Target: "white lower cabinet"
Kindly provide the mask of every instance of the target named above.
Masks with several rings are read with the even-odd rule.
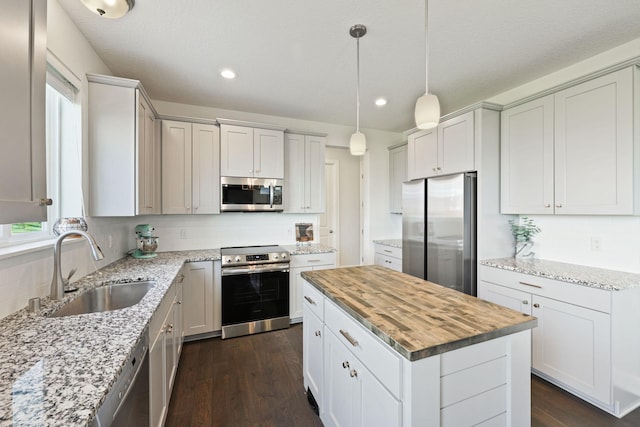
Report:
[[[323,320],[314,312],[310,304],[316,304],[318,303],[305,301],[304,305],[303,346],[303,354],[307,354],[303,361],[303,373],[305,390],[312,394],[320,411],[324,408],[321,390],[323,390],[323,343],[324,329]],[[305,283],[305,288],[310,286]]]
[[[205,333],[213,332],[214,328],[214,319],[213,314],[214,308],[213,285],[213,263],[210,261],[196,262],[186,263],[184,267],[185,277],[183,288],[183,301],[186,308],[184,311],[184,328],[185,336],[190,336]]]
[[[163,426],[165,421],[172,388],[174,383],[183,340],[182,315],[182,283],[183,277],[182,272],[171,286],[150,322],[149,335],[150,348],[149,352],[150,382],[149,386],[150,412],[150,425],[154,427]]]
[[[330,269],[336,267],[336,253],[320,253],[314,254],[292,255],[290,263],[290,318],[292,323],[297,323],[302,321],[303,311],[303,296],[302,289],[304,281],[300,274],[305,271]]]
[[[538,327],[532,330],[532,366],[533,372],[605,410],[620,417],[640,405],[640,367],[627,361],[640,358],[640,346],[628,343],[636,341],[626,325],[638,323],[640,316],[636,307],[640,299],[638,290],[611,291],[528,275],[481,265],[479,270],[478,297],[534,316],[538,318]]]
[[[378,243],[374,244],[375,249],[374,262],[377,265],[383,266],[394,270],[402,273],[402,248],[394,247]]]

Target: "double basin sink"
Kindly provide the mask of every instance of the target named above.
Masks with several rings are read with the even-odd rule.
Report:
[[[155,285],[155,281],[137,281],[127,283],[106,285],[90,289],[73,299],[51,314],[50,317],[63,317],[67,316],[91,313],[103,312],[126,308],[139,303],[142,299]]]

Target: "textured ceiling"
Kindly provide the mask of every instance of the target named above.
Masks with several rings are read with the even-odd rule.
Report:
[[[58,0],[110,69],[118,76],[139,79],[153,99],[347,125],[355,124],[355,88],[356,84],[355,41],[348,33],[350,26],[359,22],[367,26],[368,33],[361,41],[361,127],[398,131],[413,128],[413,104],[425,89],[424,0],[418,0],[187,0],[136,0],[134,9],[119,20],[103,19],[85,9],[79,0]],[[429,89],[439,96],[444,114],[492,96],[634,39],[640,38],[640,0],[429,0]],[[218,71],[227,67],[234,69],[239,77],[231,82],[221,78]],[[372,103],[379,96],[388,97],[389,103],[383,109]]]

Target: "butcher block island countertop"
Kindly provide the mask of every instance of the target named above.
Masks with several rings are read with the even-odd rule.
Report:
[[[399,273],[381,266],[361,266],[326,270],[305,272],[301,275],[328,298],[408,360],[417,360],[532,328],[537,325],[537,319],[500,306],[403,273]]]

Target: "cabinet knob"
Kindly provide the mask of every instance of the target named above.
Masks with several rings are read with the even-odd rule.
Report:
[[[39,206],[50,206],[53,204],[53,200],[50,198],[41,198],[39,201]]]
[[[437,170],[440,171],[441,169],[441,167],[437,167]]]
[[[432,171],[436,171],[436,170],[435,166],[433,169],[432,167]]]
[[[537,303],[536,303],[532,305],[534,306],[532,307],[538,308],[541,306]]]
[[[318,330],[319,331],[315,331],[315,336],[319,337],[321,336],[321,332]]]
[[[352,378],[357,377],[357,372],[355,369],[350,371],[350,375]]]
[[[173,328],[174,328],[173,324],[169,324],[168,326],[167,324],[166,331],[164,331],[168,334],[172,333],[173,332]]]
[[[344,361],[343,363],[342,361],[342,365],[344,369],[349,368],[349,366],[350,366],[348,361]]]
[[[562,204],[557,204],[555,205],[557,208],[561,208],[562,206]]]
[[[522,304],[527,305],[529,304],[528,300],[524,300],[523,299]]]
[[[551,204],[545,204],[544,207],[546,208],[550,208],[551,206]]]

